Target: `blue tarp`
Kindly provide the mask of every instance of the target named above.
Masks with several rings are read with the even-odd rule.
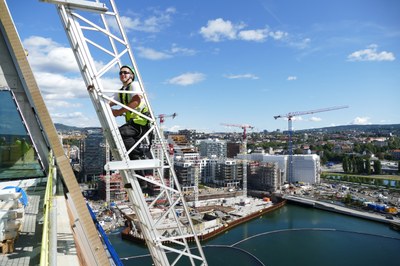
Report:
[[[22,188],[15,186],[8,186],[3,188],[4,189],[10,189],[14,188],[16,192],[20,192],[21,194],[21,198],[19,199],[21,203],[22,203],[24,207],[26,207],[28,203],[28,197],[26,193]]]

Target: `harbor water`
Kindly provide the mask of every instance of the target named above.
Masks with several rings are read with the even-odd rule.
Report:
[[[286,206],[241,225],[210,240],[202,243],[203,249],[209,265],[229,265],[233,266],[254,265],[266,265],[270,266],[279,265],[314,266],[320,265],[363,266],[400,265],[400,232],[391,229],[389,225],[349,216],[291,204],[286,204]],[[125,265],[152,265],[152,261],[145,246],[122,240],[117,230],[109,235],[110,240]]]

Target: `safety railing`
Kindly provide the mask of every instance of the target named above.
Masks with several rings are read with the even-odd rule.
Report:
[[[40,266],[45,266],[50,265],[49,257],[50,253],[49,251],[50,249],[50,209],[52,204],[53,192],[53,177],[55,169],[54,164],[54,160],[52,151],[50,151],[49,156],[49,168],[48,172],[46,189],[45,193],[43,211],[43,216],[44,220],[43,229],[42,240],[40,260]]]

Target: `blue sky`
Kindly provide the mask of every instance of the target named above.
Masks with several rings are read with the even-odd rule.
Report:
[[[252,125],[253,131],[287,129],[287,121],[283,119],[274,120],[273,116],[299,111],[305,111],[345,105],[350,108],[299,116],[293,122],[294,130],[352,124],[400,124],[400,0],[343,0],[331,1],[309,0],[304,1],[250,0],[244,2],[223,0],[213,1],[127,1],[117,0],[116,4],[132,47],[154,114],[179,114],[175,119],[167,118],[164,124],[165,130],[194,129],[205,132],[225,131],[240,132],[240,128],[224,126],[220,123]],[[22,42],[29,53],[28,58],[54,122],[77,126],[99,126],[98,120],[89,99],[56,10],[54,6],[34,0],[25,0],[21,9],[22,1],[7,1]],[[120,88],[120,83],[116,72],[114,88]]]

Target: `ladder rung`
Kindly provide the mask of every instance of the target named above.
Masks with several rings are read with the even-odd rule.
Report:
[[[162,167],[161,161],[158,159],[145,159],[147,160],[143,160],[123,161],[112,161],[107,163],[104,167],[105,171],[122,170],[142,170],[158,168]]]

